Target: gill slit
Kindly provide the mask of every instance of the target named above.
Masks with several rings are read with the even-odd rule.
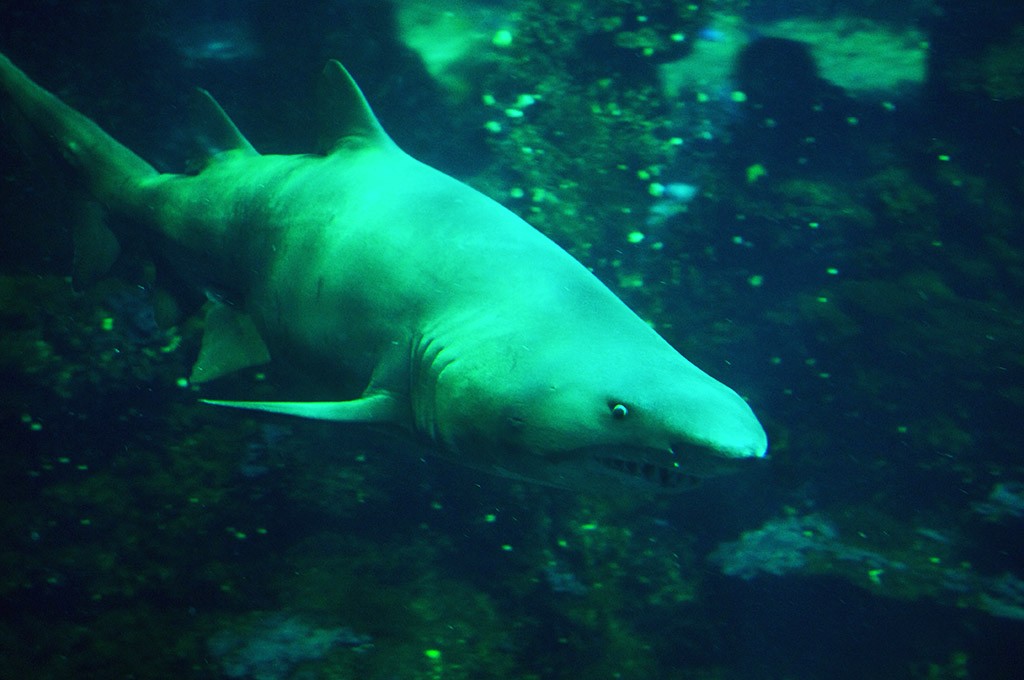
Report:
[[[450,357],[444,356],[445,346],[435,337],[417,333],[412,339],[410,350],[410,378],[409,393],[415,431],[418,436],[424,437],[436,444],[449,448],[451,443],[443,441],[443,434],[438,427],[437,410],[437,386],[442,373],[453,362]]]

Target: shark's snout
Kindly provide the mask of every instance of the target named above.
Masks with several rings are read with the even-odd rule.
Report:
[[[749,407],[743,402],[742,409],[724,424],[718,427],[714,436],[707,444],[720,455],[729,458],[762,458],[767,455],[768,441],[766,432]]]
[[[698,446],[717,457],[729,459],[762,458],[767,455],[768,441],[766,432],[746,401],[733,391],[718,382],[699,399],[689,402],[675,420],[676,432],[673,438],[673,449],[682,451],[689,447]]]
[[[767,436],[760,424],[756,420],[752,423],[747,423],[733,431],[725,433],[717,438],[706,442],[702,442],[702,445],[720,457],[729,458],[762,458],[767,456],[768,443]],[[686,448],[684,444],[679,448]]]
[[[670,448],[672,458],[679,468],[690,474],[706,477],[732,473],[741,470],[743,459],[764,458],[767,454],[768,443],[766,433],[751,412],[750,418],[744,418],[727,428],[718,428],[714,437],[697,438],[690,436],[682,440],[673,442]]]

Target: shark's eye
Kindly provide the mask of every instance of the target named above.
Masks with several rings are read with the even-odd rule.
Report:
[[[620,403],[613,403],[610,408],[612,417],[618,420],[624,419],[628,414],[628,408],[624,405]]]

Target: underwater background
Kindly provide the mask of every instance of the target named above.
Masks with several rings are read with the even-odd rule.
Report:
[[[769,432],[770,458],[677,496],[592,495],[523,484],[452,465],[368,430],[212,409],[186,381],[202,333],[196,293],[151,261],[143,243],[126,254],[112,276],[81,292],[70,287],[74,192],[63,167],[19,147],[5,125],[0,141],[0,678],[401,678],[931,679],[1024,677],[1024,230],[1024,7],[1012,2],[878,1],[399,0],[39,2],[0,0],[0,49],[30,75],[163,171],[185,169],[192,140],[185,101],[197,84],[212,92],[259,151],[300,154],[316,149],[315,81],[326,59],[338,58],[352,71],[388,132],[407,152],[498,199],[576,256],[689,359],[745,396]],[[228,379],[224,388],[286,381],[272,365]]]

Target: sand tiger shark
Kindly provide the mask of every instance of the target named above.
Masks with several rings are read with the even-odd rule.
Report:
[[[281,358],[337,385],[337,401],[204,401],[209,404],[331,421],[373,423],[404,430],[449,459],[513,478],[580,490],[610,483],[660,491],[684,488],[695,479],[732,469],[738,459],[765,457],[766,434],[745,399],[689,362],[580,263],[509,210],[466,185],[404,153],[383,130],[355,81],[338,61],[329,61],[322,74],[322,147],[313,155],[260,155],[207,91],[195,94],[207,153],[201,169],[191,174],[162,173],[29,78],[0,55],[0,103],[15,110],[69,163],[91,197],[109,214],[122,215],[188,265],[189,275],[234,303],[211,303],[191,382],[201,384],[238,369]],[[76,273],[102,273],[118,238],[98,220],[76,225]]]

